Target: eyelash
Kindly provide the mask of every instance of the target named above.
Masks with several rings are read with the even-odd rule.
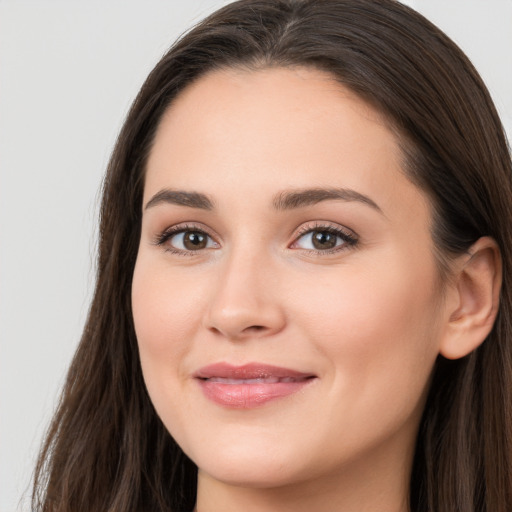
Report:
[[[307,253],[322,256],[340,252],[357,245],[359,240],[356,234],[339,226],[316,222],[313,224],[308,224],[302,227],[296,235],[291,245],[295,244],[303,237],[307,234],[315,232],[321,232],[330,234],[340,238],[343,243],[332,248],[324,250],[318,249],[297,249]],[[192,232],[196,232],[204,234],[208,237],[213,240],[214,238],[204,227],[195,225],[180,224],[166,229],[155,237],[154,244],[158,246],[163,246],[174,236],[181,233]],[[164,250],[173,254],[189,256],[194,256],[203,250],[184,250],[173,247],[169,244]]]
[[[314,224],[307,224],[300,229],[296,236],[292,245],[296,244],[298,240],[299,240],[307,234],[315,232],[327,233],[340,238],[343,243],[334,247],[331,249],[322,250],[318,249],[301,249],[309,254],[320,255],[318,256],[333,254],[347,250],[348,248],[357,246],[359,240],[355,233],[347,229],[337,225],[327,224],[323,224],[319,222],[315,222]]]
[[[214,237],[203,227],[201,226],[185,224],[181,224],[169,227],[159,234],[154,241],[154,244],[158,246],[163,246],[174,236],[181,233],[192,232],[196,232],[205,234],[208,237],[213,240]],[[201,251],[184,250],[178,249],[169,245],[165,247],[165,251],[173,254],[189,256],[195,256],[195,253]]]

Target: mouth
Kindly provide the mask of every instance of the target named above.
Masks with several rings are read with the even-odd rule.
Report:
[[[316,379],[316,375],[276,366],[256,363],[252,363],[241,366],[235,366],[224,363],[218,363],[201,368],[194,376],[198,382],[206,398],[217,404],[227,408],[248,409],[261,406],[270,401],[287,397],[294,394]]]
[[[298,379],[290,377],[279,378],[275,377],[266,377],[247,379],[237,379],[217,377],[210,378],[204,379],[210,382],[217,382],[225,384],[255,384],[268,383],[266,384],[283,383],[296,382],[304,379]]]

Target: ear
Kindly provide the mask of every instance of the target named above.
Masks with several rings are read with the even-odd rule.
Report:
[[[467,253],[460,257],[455,264],[455,273],[452,284],[453,300],[449,300],[447,304],[450,309],[447,328],[441,341],[440,354],[449,359],[456,359],[464,357],[474,350],[486,339],[492,328],[497,315],[502,278],[502,265],[500,251],[495,241],[489,237],[482,237],[473,244]]]

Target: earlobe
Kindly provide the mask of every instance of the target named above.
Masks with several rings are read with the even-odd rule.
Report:
[[[475,349],[486,339],[492,328],[498,311],[500,290],[502,279],[502,267],[500,251],[494,239],[487,237],[482,237],[472,245],[467,254],[460,257],[455,272],[453,287],[457,300],[451,303],[456,305],[449,313],[447,328],[441,341],[440,354],[449,359],[456,359],[466,356]]]

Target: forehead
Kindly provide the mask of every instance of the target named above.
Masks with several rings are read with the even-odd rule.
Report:
[[[278,156],[277,147],[295,153],[300,160],[302,154],[309,154],[317,148],[325,151],[332,142],[338,145],[339,157],[343,158],[343,148],[338,144],[340,135],[348,142],[355,143],[354,151],[370,143],[387,144],[387,149],[399,156],[395,139],[383,117],[355,94],[343,86],[326,72],[305,68],[271,68],[255,71],[229,69],[214,71],[200,78],[178,95],[164,114],[158,129],[153,154],[161,149],[159,142],[172,143],[171,138],[179,137],[183,141],[193,141],[209,144],[211,150],[216,144],[225,158],[223,145],[231,145],[230,153],[236,156],[239,148],[245,157],[251,150],[261,156],[263,151],[274,151],[274,157]],[[362,131],[366,132],[365,141],[358,138]],[[297,144],[301,139],[309,141],[307,145]]]
[[[238,195],[273,195],[278,189],[334,186],[349,188],[370,196],[376,195],[380,202],[393,203],[398,197],[405,208],[413,208],[419,201],[425,206],[426,198],[406,177],[402,169],[402,155],[395,135],[382,115],[326,72],[302,68],[272,68],[255,71],[226,69],[207,74],[185,89],[174,101],[161,120],[148,162],[145,189],[145,201],[161,188],[195,189],[215,195],[227,194],[231,190]]]

